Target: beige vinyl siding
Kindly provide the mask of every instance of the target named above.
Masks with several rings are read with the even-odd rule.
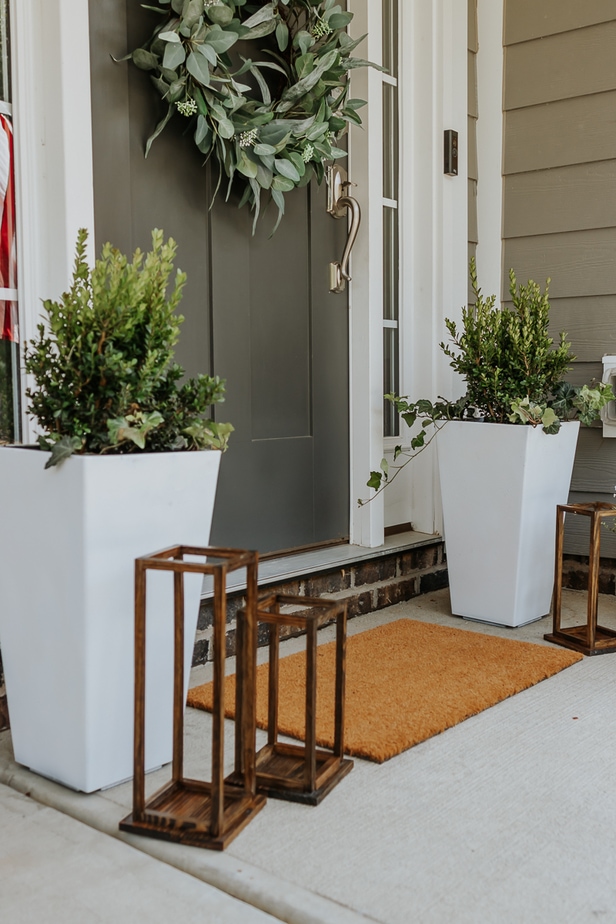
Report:
[[[504,29],[506,46],[536,38],[542,38],[547,36],[576,30],[590,25],[614,20],[614,0],[505,0],[505,24]]]
[[[569,378],[576,385],[602,375],[601,356],[616,351],[616,0],[505,0],[504,144],[504,267],[513,266],[520,281],[532,278],[543,285],[550,276],[553,333],[566,330],[577,358]],[[616,439],[603,439],[601,426],[581,430],[572,483],[571,500],[599,499],[611,502],[616,483]],[[566,550],[587,555],[588,545],[583,523],[567,522]],[[604,531],[602,555],[616,558],[616,534]]]
[[[477,185],[478,179],[477,156],[477,126],[478,110],[476,58],[478,49],[477,26],[477,0],[468,0],[468,152],[468,255],[469,261],[475,254],[478,241],[477,212]],[[474,297],[469,288],[469,300]]]

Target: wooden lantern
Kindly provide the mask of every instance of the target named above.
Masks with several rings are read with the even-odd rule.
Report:
[[[598,625],[598,605],[601,527],[603,519],[616,516],[616,506],[600,502],[557,505],[556,534],[555,577],[553,608],[553,632],[545,635],[545,639],[588,655],[600,654],[616,650],[616,631]],[[590,537],[587,612],[586,624],[565,629],[561,628],[562,586],[562,566],[564,535],[564,519],[566,513],[590,517]]]
[[[258,601],[257,620],[270,625],[269,664],[268,743],[258,752],[256,760],[257,790],[272,797],[315,805],[319,803],[352,768],[353,761],[343,758],[346,638],[346,604],[324,599],[275,594]],[[305,745],[284,744],[278,741],[279,673],[279,653],[280,629],[284,626],[304,629],[307,633],[306,662]],[[332,751],[316,748],[317,629],[332,620],[336,620],[336,666],[334,720],[334,745]],[[289,605],[296,608],[296,612],[281,612],[281,608]]]
[[[257,571],[258,553],[232,549],[176,546],[135,560],[135,704],[133,812],[120,823],[121,830],[185,844],[222,850],[265,804],[265,797],[256,793],[255,748],[256,721],[255,702]],[[148,570],[174,572],[174,687],[172,779],[145,802],[145,656],[146,634],[146,575]],[[210,574],[214,580],[214,663],[212,735],[212,782],[183,778],[184,685],[184,618],[183,577],[185,573]],[[224,778],[224,694],[226,603],[226,573],[241,568],[247,569],[247,605],[238,619],[238,683],[235,725],[235,775],[241,784],[230,785]]]

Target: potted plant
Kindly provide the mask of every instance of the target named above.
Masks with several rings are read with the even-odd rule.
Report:
[[[79,232],[72,285],[57,301],[44,301],[46,320],[26,349],[25,369],[33,379],[28,408],[40,427],[39,447],[0,447],[0,472],[5,487],[0,534],[0,634],[16,761],[78,790],[92,791],[131,777],[133,762],[133,597],[135,557],[177,543],[207,546],[221,452],[200,450],[224,449],[231,427],[207,419],[212,404],[223,400],[223,382],[205,375],[182,383],[183,370],[171,361],[182,319],[175,313],[186,279],[179,270],[169,286],[177,245],[155,229],[150,254],[135,253],[132,262],[107,243],[92,269],[85,260],[86,231]],[[148,615],[146,767],[153,768],[171,759],[172,653],[172,588],[163,580],[150,586]],[[186,662],[189,666],[199,605],[200,581],[186,581]]]
[[[452,612],[466,618],[514,627],[539,619],[549,612],[554,572],[554,529],[556,505],[567,501],[580,421],[589,425],[598,417],[601,407],[614,398],[611,388],[602,383],[578,388],[563,381],[573,358],[564,332],[556,346],[548,333],[549,314],[548,279],[544,293],[534,281],[518,286],[514,271],[510,271],[511,308],[498,308],[495,296],[484,298],[478,285],[474,260],[470,272],[475,304],[463,309],[461,329],[452,320],[445,320],[451,344],[440,343],[453,368],[466,380],[467,392],[459,401],[410,401],[405,397],[387,394],[409,427],[421,426],[411,439],[412,452],[397,469],[394,476],[437,436],[437,445]],[[372,472],[368,485],[380,491],[392,480],[385,460],[379,472]],[[404,453],[396,446],[395,459]]]

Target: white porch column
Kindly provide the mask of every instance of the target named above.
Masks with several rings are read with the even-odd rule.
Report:
[[[359,185],[351,191],[361,204],[362,224],[352,256],[350,298],[350,435],[351,462],[350,483],[350,542],[373,548],[382,544],[384,536],[383,498],[359,508],[356,499],[369,497],[372,492],[365,486],[370,471],[378,469],[383,455],[383,374],[382,293],[383,257],[382,230],[382,80],[379,72],[372,68],[360,68],[352,72],[352,97],[367,99],[368,106],[360,110],[364,127],[351,127],[349,145],[349,178]],[[380,0],[352,0],[349,7],[355,15],[350,27],[352,37],[369,34],[355,54],[376,63],[380,63],[382,54],[382,20]]]
[[[93,247],[94,218],[88,4],[71,0],[11,0],[11,25],[16,166],[20,319],[22,343],[34,335],[40,315],[40,299],[57,296],[66,289],[72,269],[77,230],[83,226],[90,231],[89,247]],[[32,435],[31,422],[24,415],[23,424],[24,441],[28,442]]]

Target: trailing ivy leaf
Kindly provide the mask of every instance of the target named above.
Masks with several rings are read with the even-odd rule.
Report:
[[[149,413],[138,412],[121,417],[106,420],[111,445],[118,445],[125,442],[132,442],[139,448],[143,450],[145,447],[146,439],[150,431],[160,427],[164,422],[164,417],[157,411]]]
[[[45,465],[45,469],[58,466],[82,447],[82,439],[76,436],[63,436],[61,439],[54,443],[51,449],[51,455]]]
[[[383,478],[382,473],[375,471],[371,471],[369,480],[367,482],[367,486],[376,490],[380,489]],[[358,501],[361,505],[362,501]]]

